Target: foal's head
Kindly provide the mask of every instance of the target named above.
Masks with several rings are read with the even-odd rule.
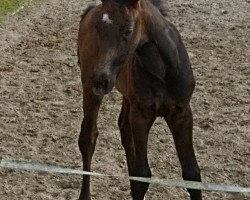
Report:
[[[138,0],[102,0],[102,5],[99,11],[98,18],[96,22],[96,27],[98,44],[99,50],[97,64],[91,79],[92,88],[95,94],[99,95],[103,95],[109,93],[112,89],[115,83],[116,78],[120,70],[122,65],[124,65],[130,54],[134,52],[139,42],[141,34],[141,24],[139,20],[139,5]]]

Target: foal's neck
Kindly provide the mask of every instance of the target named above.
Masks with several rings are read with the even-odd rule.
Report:
[[[143,0],[140,2],[141,12],[141,20],[143,21],[144,27],[144,34],[149,38],[155,33],[163,30],[168,24],[169,23],[162,14],[159,8],[152,4],[150,0]]]

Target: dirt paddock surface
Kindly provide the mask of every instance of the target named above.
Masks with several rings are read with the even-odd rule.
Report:
[[[7,18],[0,28],[0,158],[28,160],[36,162],[67,166],[72,168],[81,169],[81,159],[77,144],[79,130],[82,117],[82,94],[76,52],[76,40],[78,25],[82,10],[93,1],[75,0],[44,0],[35,3],[16,15]],[[219,1],[193,0],[170,0],[166,3],[171,20],[181,32],[189,53],[197,83],[192,100],[192,105],[194,116],[194,141],[197,157],[200,165],[203,180],[208,182],[233,184],[250,187],[250,82],[249,49],[249,16],[250,0],[223,0]],[[0,200],[7,200],[49,200],[53,199],[62,200],[77,199],[80,189],[81,177],[77,176],[56,175],[22,172],[0,169]],[[121,95],[115,90],[106,97],[101,109],[99,120],[99,127],[100,133],[95,154],[93,160],[93,171],[111,174],[122,174],[127,173],[124,151],[121,145],[117,122],[121,101]],[[152,171],[154,177],[181,179],[181,173],[171,135],[168,128],[162,119],[158,119],[151,130],[149,146],[149,158]],[[110,178],[92,178],[92,199],[122,200],[131,199],[129,195],[129,183],[122,180]],[[186,191],[182,189],[150,186],[146,200],[176,200],[189,199]],[[204,192],[204,199],[209,200],[225,199],[232,200],[249,200],[249,194],[233,194]]]

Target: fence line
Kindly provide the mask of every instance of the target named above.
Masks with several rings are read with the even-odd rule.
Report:
[[[29,0],[24,3],[22,4],[24,5],[22,5],[16,10],[9,15],[13,16],[20,12],[21,11],[27,6],[32,3],[33,0]]]
[[[157,185],[161,185],[169,187],[174,187],[194,189],[202,190],[207,191],[221,192],[238,193],[250,193],[250,188],[243,187],[230,185],[199,182],[192,181],[176,180],[167,179],[151,178],[138,177],[134,177],[123,175],[111,175],[92,172],[83,171],[64,167],[60,167],[51,165],[40,164],[28,162],[21,161],[7,160],[2,159],[0,163],[0,167],[5,168],[13,169],[17,170],[37,172],[56,173],[64,174],[85,175],[91,176],[108,177],[113,177],[123,179],[131,180],[153,184]]]

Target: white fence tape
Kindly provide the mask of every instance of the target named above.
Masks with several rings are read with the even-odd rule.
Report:
[[[15,15],[24,9],[25,7],[31,3],[32,3],[33,0],[29,0],[27,1],[21,6],[16,10],[9,15],[13,16]]]
[[[219,184],[207,183],[196,182],[192,181],[176,180],[162,179],[154,178],[132,177],[127,176],[123,175],[110,175],[84,171],[67,168],[54,166],[50,165],[38,164],[28,162],[20,161],[5,160],[1,160],[0,165],[0,167],[5,168],[28,171],[37,172],[58,173],[65,174],[84,175],[104,177],[113,177],[125,179],[128,179],[136,181],[149,183],[159,185],[163,185],[169,187],[174,187],[194,189],[208,191],[224,192],[237,193],[250,193],[250,188],[248,188],[237,186]]]

